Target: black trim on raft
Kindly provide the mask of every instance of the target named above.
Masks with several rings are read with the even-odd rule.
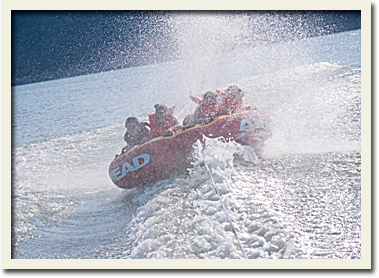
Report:
[[[182,130],[185,130],[193,127],[197,124],[189,124],[191,125],[182,126]]]

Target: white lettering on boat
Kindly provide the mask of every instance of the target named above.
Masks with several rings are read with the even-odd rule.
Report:
[[[257,130],[266,128],[267,118],[265,117],[255,117],[253,118],[244,118],[240,120],[239,133],[242,132],[244,132],[246,130]]]
[[[110,172],[110,174],[112,181],[116,183],[117,182],[126,176],[128,173],[137,171],[138,170],[145,166],[149,163],[151,159],[149,154],[145,153],[144,153],[137,156],[132,159],[132,164],[131,164],[127,161],[120,166],[117,167]],[[139,161],[142,160],[142,162]]]

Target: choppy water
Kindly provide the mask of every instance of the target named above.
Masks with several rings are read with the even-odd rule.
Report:
[[[248,258],[255,259],[322,258],[359,259],[361,255],[361,117],[360,29],[317,38],[264,46],[242,51],[229,52],[212,56],[209,61],[198,59],[178,61],[14,87],[13,94],[12,203],[12,257],[17,259],[28,258],[159,258],[201,259],[243,258],[242,254],[201,159],[201,146],[194,146],[194,152],[200,157],[189,171],[143,188],[122,191],[113,185],[108,175],[108,165],[123,146],[123,120],[132,114],[145,120],[157,102],[177,106],[175,113],[180,120],[195,108],[187,96],[208,89],[222,88],[231,83],[237,83],[246,90],[245,103],[263,110],[271,117],[273,124],[273,136],[267,143],[258,162],[237,144],[208,140],[204,156]],[[206,71],[203,66],[215,61],[219,70]],[[231,62],[239,67],[228,68]]]

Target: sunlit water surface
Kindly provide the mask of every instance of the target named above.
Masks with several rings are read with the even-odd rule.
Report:
[[[259,47],[246,50],[213,55],[210,59],[217,62],[218,71],[191,70],[193,66],[203,64],[201,59],[184,60],[14,87],[12,170],[12,257],[17,259],[28,258],[101,258],[240,259],[243,255],[212,185],[203,160],[209,165],[213,178],[246,254],[249,259],[324,259],[328,258],[361,259],[361,113],[360,30],[322,37]],[[245,104],[264,110],[272,119],[273,133],[258,159],[238,144],[207,140],[205,147],[194,144],[194,165],[186,172],[141,188],[126,190],[117,189],[108,176],[108,165],[123,146],[124,118],[134,115],[145,121],[156,102],[176,106],[175,115],[181,120],[196,107],[187,96],[209,89],[222,88],[232,83],[240,85],[246,90]],[[231,62],[238,66],[233,70],[228,68]],[[295,62],[291,57],[303,58]],[[280,55],[292,52],[290,57]]]

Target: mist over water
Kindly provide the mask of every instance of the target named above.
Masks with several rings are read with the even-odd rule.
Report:
[[[290,22],[295,20],[297,14],[273,14],[257,13],[252,15],[247,13],[217,13],[195,12],[193,13],[182,13],[174,14],[170,26],[175,30],[179,56],[183,61],[182,71],[184,88],[191,93],[224,86],[234,81],[236,77],[240,80],[253,74],[268,73],[293,66],[310,62],[308,50],[309,46],[297,47],[289,47],[281,42],[296,40],[306,38],[309,32],[305,21],[297,28]],[[314,27],[313,33],[322,33],[321,28]],[[275,42],[280,43],[279,45],[271,45]],[[246,48],[250,45],[255,47]]]
[[[178,60],[14,87],[12,122],[13,137],[12,160],[12,257],[17,258],[176,258],[184,259],[201,258],[238,259],[243,257],[203,163],[205,159],[249,259],[282,258],[360,258],[360,171],[361,117],[360,30],[309,38],[308,33],[323,32],[324,28],[294,23],[303,19],[299,16],[285,17],[269,13],[257,14],[254,18],[242,13],[237,16],[227,14],[199,13],[175,13],[167,19],[171,39],[178,43],[175,48],[168,46],[164,55],[175,54]],[[121,190],[114,186],[108,175],[108,165],[124,145],[123,139],[125,118],[131,115],[145,121],[157,102],[176,107],[175,116],[181,121],[196,108],[188,96],[226,87],[235,83],[245,90],[244,104],[265,111],[272,121],[273,136],[267,142],[259,158],[249,150],[233,142],[223,143],[217,140],[207,140],[205,148],[194,144],[194,165],[188,171],[142,188]],[[255,47],[245,48],[253,42]]]

